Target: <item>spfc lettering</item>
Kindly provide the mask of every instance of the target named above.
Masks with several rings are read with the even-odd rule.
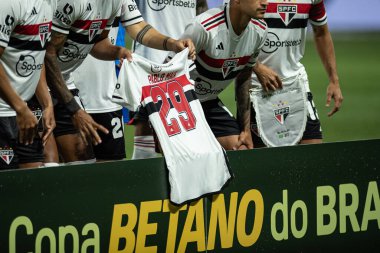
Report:
[[[43,24],[45,25],[40,25],[39,30],[40,41],[41,43],[42,48],[44,48],[45,45],[48,38],[48,37],[50,30],[49,24]]]
[[[0,149],[0,156],[4,162],[8,165],[10,164],[14,156],[14,152],[13,149]]]
[[[99,31],[101,30],[102,21],[94,21],[96,22],[92,22],[90,26],[89,33],[89,40],[90,42],[94,39],[98,32]]]
[[[278,5],[277,8],[277,12],[280,16],[282,20],[286,26],[292,21],[294,17],[297,12],[297,5]]]
[[[223,77],[226,78],[235,68],[238,64],[238,59],[234,59],[236,60],[228,60],[224,61],[222,68]]]
[[[290,107],[286,107],[282,108],[276,109],[274,111],[274,115],[277,121],[282,125],[283,125],[286,119],[290,112]]]

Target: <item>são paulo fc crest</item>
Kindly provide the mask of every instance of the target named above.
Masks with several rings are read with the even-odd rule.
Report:
[[[14,156],[14,152],[13,149],[10,148],[6,149],[1,149],[0,147],[0,156],[3,161],[8,165],[10,164]]]
[[[47,40],[48,39],[49,31],[50,29],[49,24],[43,24],[39,26],[39,33],[40,41],[42,48],[44,48]]]
[[[235,60],[225,60],[223,64],[222,69],[223,77],[226,78],[235,68],[238,64],[238,59],[233,59]]]
[[[89,42],[93,41],[93,40],[97,34],[101,29],[102,21],[95,21],[91,23],[89,30]]]
[[[285,25],[288,26],[288,24],[292,21],[294,17],[297,12],[297,5],[278,5],[277,8],[277,12],[280,16]]]
[[[290,107],[287,102],[279,101],[278,103],[274,105],[275,109],[273,110],[274,112],[274,116],[278,122],[282,125],[283,125],[290,112]]]

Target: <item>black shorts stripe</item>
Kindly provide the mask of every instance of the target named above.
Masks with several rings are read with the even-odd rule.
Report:
[[[150,102],[144,106],[147,109],[148,115],[152,115],[151,114],[159,111],[162,105],[162,102],[160,101],[156,102],[158,103]],[[185,94],[186,98],[189,103],[193,101],[198,99],[196,95],[194,90],[188,90],[190,91],[186,91]],[[167,98],[169,102],[170,106],[170,109],[174,108],[174,107],[170,98]],[[177,96],[176,97],[179,101],[179,96]]]
[[[266,18],[265,20],[269,28],[274,28],[289,29],[306,28],[308,23],[308,19],[294,19],[286,26],[284,22],[279,18]]]
[[[11,38],[8,44],[9,47],[12,47],[21,50],[41,51],[42,51],[46,49],[46,44],[47,44],[46,42],[43,48],[40,41],[34,41],[22,40],[15,38]]]
[[[219,81],[231,80],[235,78],[241,71],[242,70],[232,71],[225,77],[224,77],[222,73],[218,73],[210,71],[205,68],[196,60],[195,62],[196,66],[196,68],[199,74],[208,78],[209,79]]]

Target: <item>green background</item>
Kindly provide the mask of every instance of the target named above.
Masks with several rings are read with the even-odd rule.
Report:
[[[334,33],[332,35],[334,42],[341,88],[344,96],[344,101],[340,111],[331,117],[326,117],[330,109],[325,107],[326,99],[326,88],[328,84],[328,79],[325,71],[316,51],[312,38],[309,39],[306,45],[305,55],[302,62],[305,66],[308,73],[310,85],[319,114],[322,125],[325,142],[356,140],[380,138],[380,132],[378,129],[380,125],[380,90],[379,86],[380,68],[380,33]],[[221,95],[222,100],[231,111],[235,114],[234,89],[232,84]],[[130,159],[133,149],[133,127],[126,126],[127,158]]]

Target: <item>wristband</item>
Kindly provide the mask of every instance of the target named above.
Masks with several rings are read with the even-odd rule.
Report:
[[[81,109],[81,108],[76,101],[74,97],[69,101],[69,102],[65,104],[65,107],[66,109],[70,114],[71,115],[75,114],[77,111]]]

